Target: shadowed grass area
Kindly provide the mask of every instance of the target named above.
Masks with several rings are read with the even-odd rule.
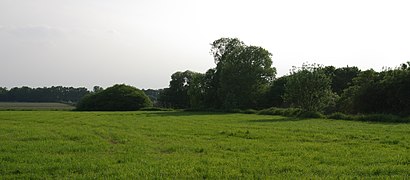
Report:
[[[307,177],[312,178],[352,178],[357,177],[406,179],[410,170],[410,124],[392,124],[372,123],[338,120],[312,119],[296,119],[265,115],[194,112],[80,112],[58,111],[0,111],[0,175],[1,179],[26,178],[40,179],[51,178],[59,179],[64,178],[116,178],[120,179],[141,178],[189,178],[193,179],[206,178],[214,179],[227,178],[275,178],[282,179]]]

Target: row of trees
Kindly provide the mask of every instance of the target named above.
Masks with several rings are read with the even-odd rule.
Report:
[[[167,107],[188,108],[221,108],[225,109],[246,108],[250,108],[259,107],[264,95],[268,89],[275,76],[276,70],[272,67],[271,53],[261,47],[253,46],[248,46],[238,39],[234,38],[222,38],[213,42],[211,50],[216,64],[216,68],[210,69],[204,74],[189,71],[181,72],[177,72],[172,75],[169,88],[163,89],[159,98],[160,104]]]
[[[332,66],[322,66],[315,64],[304,64],[300,67],[293,67],[290,74],[279,78],[275,78],[276,70],[272,67],[271,53],[260,47],[246,45],[237,38],[222,38],[213,42],[211,50],[216,64],[215,68],[209,69],[205,74],[189,71],[177,72],[172,75],[169,87],[160,91],[158,104],[166,107],[208,109],[246,109],[250,108],[257,109],[271,107],[297,107],[309,111],[316,111],[328,113],[335,112],[341,112],[353,114],[362,113],[390,113],[406,115],[410,114],[410,62],[399,67],[378,72],[371,70],[362,71],[355,67],[348,67],[336,68]]]
[[[17,102],[63,102],[74,103],[79,101],[85,95],[91,93],[87,89],[82,87],[78,88],[70,87],[54,86],[50,87],[34,88],[24,86],[22,87],[16,87],[9,89],[0,87],[0,101]]]
[[[59,102],[72,103],[74,104],[78,102],[86,95],[103,91],[105,89],[99,86],[94,86],[91,91],[86,88],[82,87],[77,88],[71,87],[55,86],[49,87],[33,88],[24,86],[22,87],[14,87],[9,90],[4,87],[0,87],[0,102]],[[157,103],[160,90],[148,89],[142,90],[150,99],[153,103]]]
[[[349,113],[388,113],[404,115],[410,115],[410,61],[400,66],[394,69],[388,69],[381,72],[376,72],[373,70],[364,71],[357,76],[349,87],[345,89],[338,103],[338,107],[341,111]]]
[[[273,106],[280,107],[298,107],[310,111],[316,111],[328,113],[337,112],[352,114],[382,113],[404,115],[410,115],[410,61],[398,67],[393,69],[386,69],[381,72],[377,72],[373,70],[360,71],[357,67],[351,67],[335,68],[331,66],[324,67],[316,65],[310,65],[306,64],[299,68],[294,68],[291,74],[280,78],[274,81],[269,94],[272,98]]]
[[[118,86],[107,91],[96,85],[91,92],[84,88],[78,88],[57,86],[48,88],[33,88],[25,87],[8,89],[0,87],[0,101],[35,102],[69,102],[76,103],[84,96],[91,93],[97,98],[85,102],[91,105],[95,104],[103,106],[100,99],[107,94],[114,98],[120,98],[111,94],[119,92],[127,92],[132,98],[138,94],[147,95],[156,106],[178,108],[209,109],[259,109],[273,107],[296,107],[308,111],[315,111],[327,113],[342,112],[351,114],[366,113],[387,113],[405,115],[410,115],[410,62],[393,69],[386,69],[381,72],[370,70],[362,71],[355,67],[348,67],[336,68],[332,66],[323,66],[315,64],[304,64],[300,67],[293,67],[290,74],[279,78],[275,78],[276,70],[272,65],[271,53],[262,47],[247,45],[236,38],[221,38],[211,43],[211,50],[216,66],[203,73],[188,71],[172,73],[169,87],[161,90],[136,90],[130,87]],[[150,106],[151,102],[147,104],[140,107]],[[123,98],[124,102],[129,100]]]

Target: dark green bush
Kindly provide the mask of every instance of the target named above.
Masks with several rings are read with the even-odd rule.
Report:
[[[335,113],[333,113],[327,116],[327,118],[331,119],[346,120],[365,121],[372,122],[383,122],[402,123],[409,123],[410,121],[410,119],[394,115],[388,114],[376,114],[356,115],[348,115],[343,113],[337,112]]]
[[[85,96],[77,105],[76,110],[85,111],[131,111],[140,109],[146,107],[151,107],[152,103],[150,99],[146,96],[144,92],[134,87],[125,85],[123,84],[119,85],[117,84],[102,91]]]
[[[283,116],[297,117],[301,114],[299,113],[302,113],[302,109],[296,108],[286,108],[282,113]]]
[[[224,111],[227,111],[225,112],[232,113],[240,113],[244,112],[240,109],[228,109]]]
[[[253,109],[245,109],[247,110],[242,110],[242,113],[247,114],[255,114],[259,111],[257,111]]]
[[[388,114],[370,114],[366,115],[359,115],[355,116],[355,120],[361,121],[378,122],[401,122],[406,123],[410,122],[410,120],[409,119],[403,118],[399,116]]]
[[[299,113],[297,117],[304,118],[324,118],[325,116],[319,112],[311,111],[303,111]]]
[[[327,116],[327,118],[331,119],[344,120],[350,120],[354,119],[354,117],[350,115],[345,114],[340,112],[337,112],[333,113]]]
[[[273,107],[271,108],[260,110],[258,114],[267,115],[278,115],[285,116],[296,117],[300,114],[301,110],[302,109],[296,108],[277,108]]]
[[[258,114],[266,115],[281,115],[279,114],[278,114],[277,109],[278,108],[270,108],[266,109],[260,110]]]
[[[153,107],[145,107],[138,110],[143,111],[173,111],[174,109],[169,108],[165,108]]]
[[[265,115],[277,115],[290,117],[305,118],[327,118],[331,119],[350,120],[360,121],[379,122],[405,123],[410,123],[410,118],[407,117],[407,118],[389,114],[379,114],[357,115],[350,115],[339,112],[336,112],[326,116],[320,113],[321,112],[304,111],[298,108],[279,108],[271,107],[273,108],[264,109],[259,111],[258,114]]]

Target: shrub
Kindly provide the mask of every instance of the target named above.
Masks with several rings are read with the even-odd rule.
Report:
[[[366,115],[357,115],[355,118],[355,120],[362,121],[379,122],[410,122],[410,120],[408,119],[402,118],[398,116],[389,114],[370,114]]]
[[[343,113],[337,112],[335,113],[333,113],[327,116],[327,118],[331,119],[350,120],[360,121],[377,122],[383,122],[402,123],[409,123],[410,121],[410,119],[394,115],[388,114],[377,114],[357,115],[348,115]]]
[[[264,109],[259,111],[258,114],[267,115],[281,115],[277,113],[279,112],[277,112],[276,108],[267,108],[269,109]]]
[[[247,110],[243,110],[242,113],[247,114],[255,114],[259,111],[257,111],[253,109],[245,109]]]
[[[299,68],[294,67],[291,72],[291,75],[287,79],[285,86],[285,92],[283,97],[285,102],[290,104],[293,107],[297,107],[307,111],[313,112],[318,111],[323,111],[326,107],[333,106],[338,98],[336,94],[332,92],[331,86],[332,80],[325,72],[324,68],[322,66],[315,64],[304,64]]]
[[[279,115],[284,116],[297,117],[302,110],[298,108],[279,108],[271,107],[273,108],[264,109],[259,111],[258,114],[267,115]]]
[[[354,117],[350,115],[345,114],[340,112],[337,112],[333,113],[327,116],[327,118],[331,119],[344,120],[350,120],[354,119]]]
[[[319,112],[315,111],[303,111],[299,113],[297,117],[304,118],[324,118],[325,116]]]
[[[145,107],[138,110],[143,111],[173,111],[174,109],[169,108],[165,108],[153,107]]]
[[[240,113],[244,112],[240,109],[228,109],[224,111],[227,111],[225,112],[232,113]]]
[[[102,91],[85,96],[77,105],[76,110],[85,111],[89,110],[96,111],[128,111],[137,110],[141,108],[147,107],[151,107],[152,103],[150,99],[146,96],[144,92],[134,87],[125,85],[123,84],[119,85],[117,84]]]
[[[285,108],[287,109],[283,109],[282,115],[285,116],[298,117],[302,111],[302,109],[296,108]]]

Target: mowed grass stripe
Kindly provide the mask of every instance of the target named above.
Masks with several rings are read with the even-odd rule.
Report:
[[[0,111],[0,174],[2,178],[131,178],[208,178],[212,179],[227,178],[298,178],[302,177],[315,178],[352,178],[356,177],[409,179],[410,165],[410,124],[373,123],[318,119],[299,120],[277,116],[268,116],[249,114],[225,114],[185,112],[80,112],[58,111]]]

